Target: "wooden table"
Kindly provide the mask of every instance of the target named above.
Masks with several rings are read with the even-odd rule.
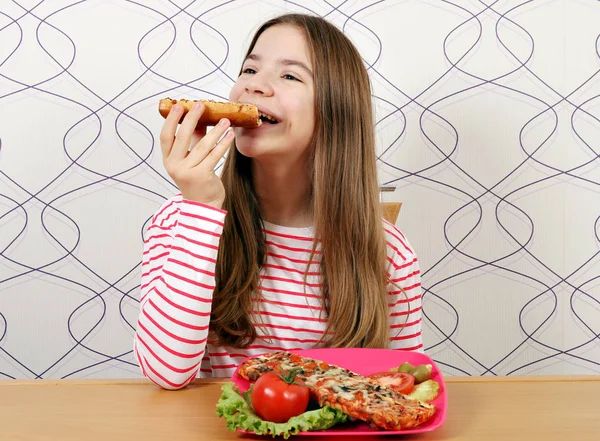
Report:
[[[123,381],[70,380],[58,381],[42,380],[32,381],[0,381],[0,441],[43,441],[47,440],[68,441],[134,441],[214,441],[240,439],[253,440],[273,439],[228,432],[223,419],[216,417],[215,407],[223,380],[198,380],[192,385],[180,391],[165,391],[143,380]],[[375,436],[363,439],[384,441],[394,439],[431,441],[436,440],[484,441],[511,440],[577,441],[600,440],[600,376],[586,377],[490,377],[476,378],[450,377],[446,379],[449,402],[447,419],[443,427],[433,432],[404,436]],[[300,441],[315,441],[340,438],[316,436],[294,438]]]

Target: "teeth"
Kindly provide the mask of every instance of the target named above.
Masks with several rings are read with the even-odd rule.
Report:
[[[260,113],[260,117],[261,117],[269,121],[276,122],[277,122],[277,120],[269,115],[262,113]]]

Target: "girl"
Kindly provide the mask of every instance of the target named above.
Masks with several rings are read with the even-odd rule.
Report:
[[[167,201],[152,218],[144,245],[140,313],[133,347],[143,375],[165,389],[182,389],[198,375],[228,377],[245,357],[265,352],[318,347],[358,347],[421,350],[421,289],[417,257],[400,231],[382,218],[378,189],[371,93],[368,75],[358,51],[339,29],[319,17],[290,14],[265,22],[253,38],[238,79],[230,94],[230,100],[255,104],[266,118],[258,129],[228,129],[229,121],[223,120],[211,131],[193,131],[203,110],[201,103],[188,113],[177,131],[182,109],[175,105],[165,122],[160,137],[165,167],[182,194]],[[215,175],[214,168],[233,143],[235,147],[227,156],[221,179]]]

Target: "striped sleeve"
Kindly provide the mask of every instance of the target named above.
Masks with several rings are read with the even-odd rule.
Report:
[[[222,232],[225,212],[209,206],[185,200],[179,196],[166,201],[154,216],[145,233],[142,265],[140,309],[134,341],[134,352],[144,376],[164,389],[179,389],[190,383],[197,375],[205,352],[215,280],[214,273],[219,243]]]
[[[387,222],[384,224],[387,243],[388,275],[390,280],[387,291],[390,316],[390,348],[417,351],[423,351],[422,333],[421,331],[422,323],[421,284],[419,265],[417,257],[405,236],[393,225]]]

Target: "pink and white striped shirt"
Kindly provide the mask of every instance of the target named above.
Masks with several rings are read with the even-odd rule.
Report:
[[[196,377],[230,377],[241,360],[249,356],[271,351],[314,348],[324,332],[327,320],[322,308],[319,280],[319,253],[313,258],[305,290],[304,275],[313,240],[312,228],[292,228],[265,223],[267,260],[260,274],[261,299],[256,301],[255,324],[259,337],[247,348],[241,349],[214,345],[215,338],[209,328],[212,297],[215,286],[215,264],[226,212],[207,205],[185,200],[179,195],[166,201],[154,216],[145,236],[143,257],[140,311],[134,342],[134,351],[144,376],[163,388],[176,389],[184,387]],[[383,220],[387,242],[388,276],[406,291],[408,299],[392,284],[388,284],[388,300],[390,316],[390,335],[389,348],[421,351],[423,346],[421,335],[421,284],[417,257],[404,236],[394,225]]]

